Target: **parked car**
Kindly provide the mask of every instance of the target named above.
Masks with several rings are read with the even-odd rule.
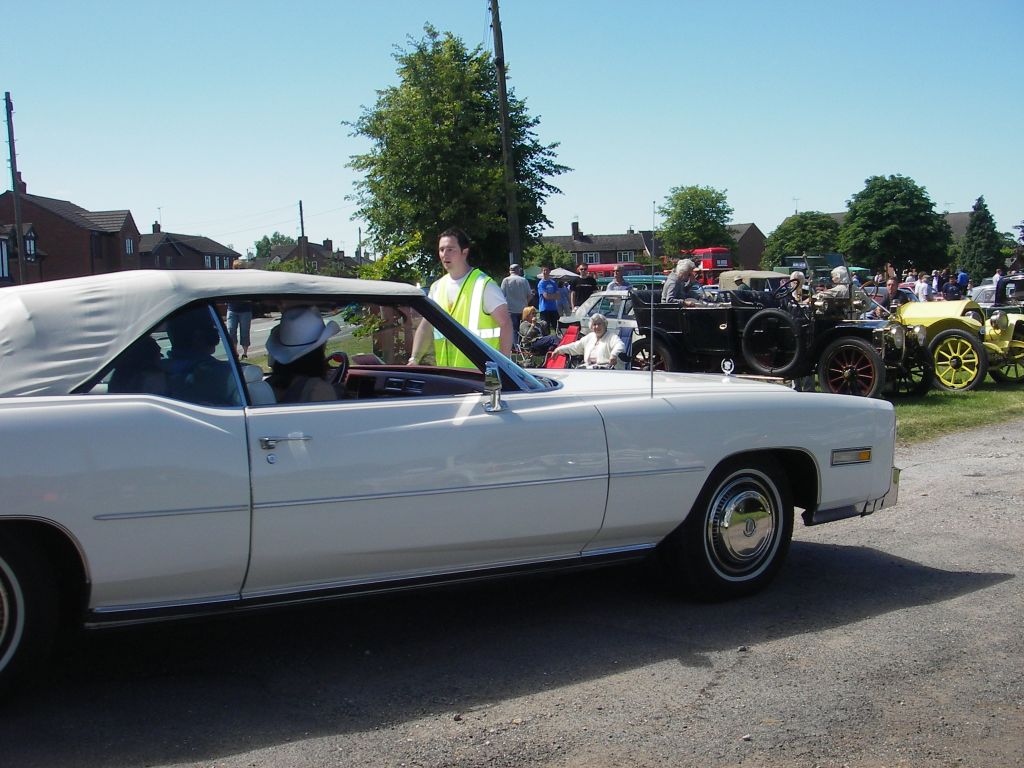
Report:
[[[608,321],[608,330],[615,332],[624,327],[635,329],[636,323],[633,314],[633,300],[630,293],[623,291],[600,291],[593,294],[573,313],[559,318],[559,328],[563,330],[571,325],[579,325],[583,334],[590,331],[590,317],[597,313],[604,315]]]
[[[716,302],[687,306],[679,303],[661,304],[660,295],[635,291],[634,312],[642,338],[633,344],[633,368],[651,367],[674,371],[714,371],[795,380],[817,375],[818,387],[825,392],[877,397],[887,388],[895,394],[921,394],[930,388],[934,371],[924,343],[923,332],[888,318],[863,319],[869,301],[856,292],[848,299],[815,294],[808,302],[798,303],[791,297],[792,284],[784,275],[777,275],[780,281],[775,291],[719,291]],[[650,304],[655,303],[652,323]]]
[[[107,627],[645,557],[656,558],[669,584],[710,600],[754,593],[773,577],[787,553],[797,507],[806,526],[869,514],[896,502],[898,473],[893,467],[895,419],[891,404],[863,399],[805,395],[774,385],[718,377],[584,370],[528,372],[477,339],[412,285],[254,270],[193,271],[140,270],[6,288],[0,292],[0,440],[8,449],[0,466],[0,686],[41,663],[60,626]],[[336,401],[280,403],[261,366],[238,361],[215,306],[229,299],[259,300],[275,310],[312,306],[339,322],[314,335],[338,363],[328,376]],[[436,343],[451,343],[472,361],[471,369],[406,364],[415,327],[425,320],[434,326]]]
[[[973,289],[970,298],[978,303],[986,315],[995,310],[1001,310],[1017,314],[1024,313],[1021,302],[1024,297],[1024,273],[1015,273],[1002,278],[997,285],[992,283],[979,286]]]
[[[989,374],[995,381],[1016,383],[1024,380],[1024,315],[1006,310],[992,310],[988,319],[984,319],[982,308],[972,299],[951,300],[953,301],[907,303],[898,308],[893,317],[904,323],[923,328],[927,345],[935,368],[934,387],[949,391],[968,391],[976,389]]]
[[[660,289],[664,284],[667,277],[663,274],[631,274],[623,276],[624,281],[629,284],[631,288],[644,289]],[[612,277],[601,277],[597,279],[599,290],[606,290],[608,285],[612,282]]]
[[[888,290],[885,285],[877,285],[869,283],[864,285],[862,289],[868,297],[874,300],[879,301],[886,295]],[[913,290],[905,288],[898,288],[899,304],[910,302],[918,302],[920,299]]]
[[[724,272],[719,276],[718,289],[724,291],[735,291],[739,286],[741,282],[753,291],[774,291],[779,289],[783,284],[788,282],[789,275],[774,271],[752,270],[730,270]]]

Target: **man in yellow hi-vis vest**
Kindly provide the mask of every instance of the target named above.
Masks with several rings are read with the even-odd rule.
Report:
[[[459,229],[448,229],[439,236],[438,255],[446,274],[433,283],[430,290],[430,297],[456,320],[487,344],[508,356],[511,352],[513,335],[511,318],[505,298],[498,285],[488,276],[468,264],[470,245],[469,237]],[[426,352],[433,335],[436,365],[448,367],[477,368],[470,359],[424,320],[416,330],[409,364],[417,364]]]

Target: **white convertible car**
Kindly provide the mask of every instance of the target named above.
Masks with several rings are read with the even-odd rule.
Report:
[[[192,272],[144,270],[0,289],[0,483],[0,686],[41,663],[58,627],[72,621],[92,628],[350,595],[655,555],[667,578],[703,600],[753,593],[772,578],[788,552],[796,507],[807,525],[866,515],[896,502],[898,472],[893,468],[895,420],[891,404],[875,399],[796,392],[778,385],[721,376],[590,370],[527,372],[475,339],[412,285],[248,270]],[[337,319],[342,330],[327,343],[337,367],[329,373],[335,401],[278,404],[260,360],[238,360],[221,317],[227,301],[253,301],[261,318],[303,304]],[[471,370],[407,364],[414,328],[424,318],[477,365]],[[198,363],[184,342],[183,326],[205,345]]]

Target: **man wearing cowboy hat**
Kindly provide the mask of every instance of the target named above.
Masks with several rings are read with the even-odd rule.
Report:
[[[271,332],[265,347],[271,359],[272,373],[268,380],[279,402],[319,402],[339,399],[335,390],[323,377],[328,373],[325,351],[326,341],[340,331],[338,324],[333,320],[325,324],[318,310],[313,306],[289,307],[282,314],[281,321]]]

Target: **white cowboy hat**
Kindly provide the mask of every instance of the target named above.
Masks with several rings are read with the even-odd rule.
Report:
[[[328,339],[340,332],[340,326],[333,320],[325,324],[316,308],[307,306],[287,308],[282,314],[281,321],[271,332],[266,344],[266,348],[271,358],[279,363],[286,364],[293,362],[309,352],[324,344]]]

